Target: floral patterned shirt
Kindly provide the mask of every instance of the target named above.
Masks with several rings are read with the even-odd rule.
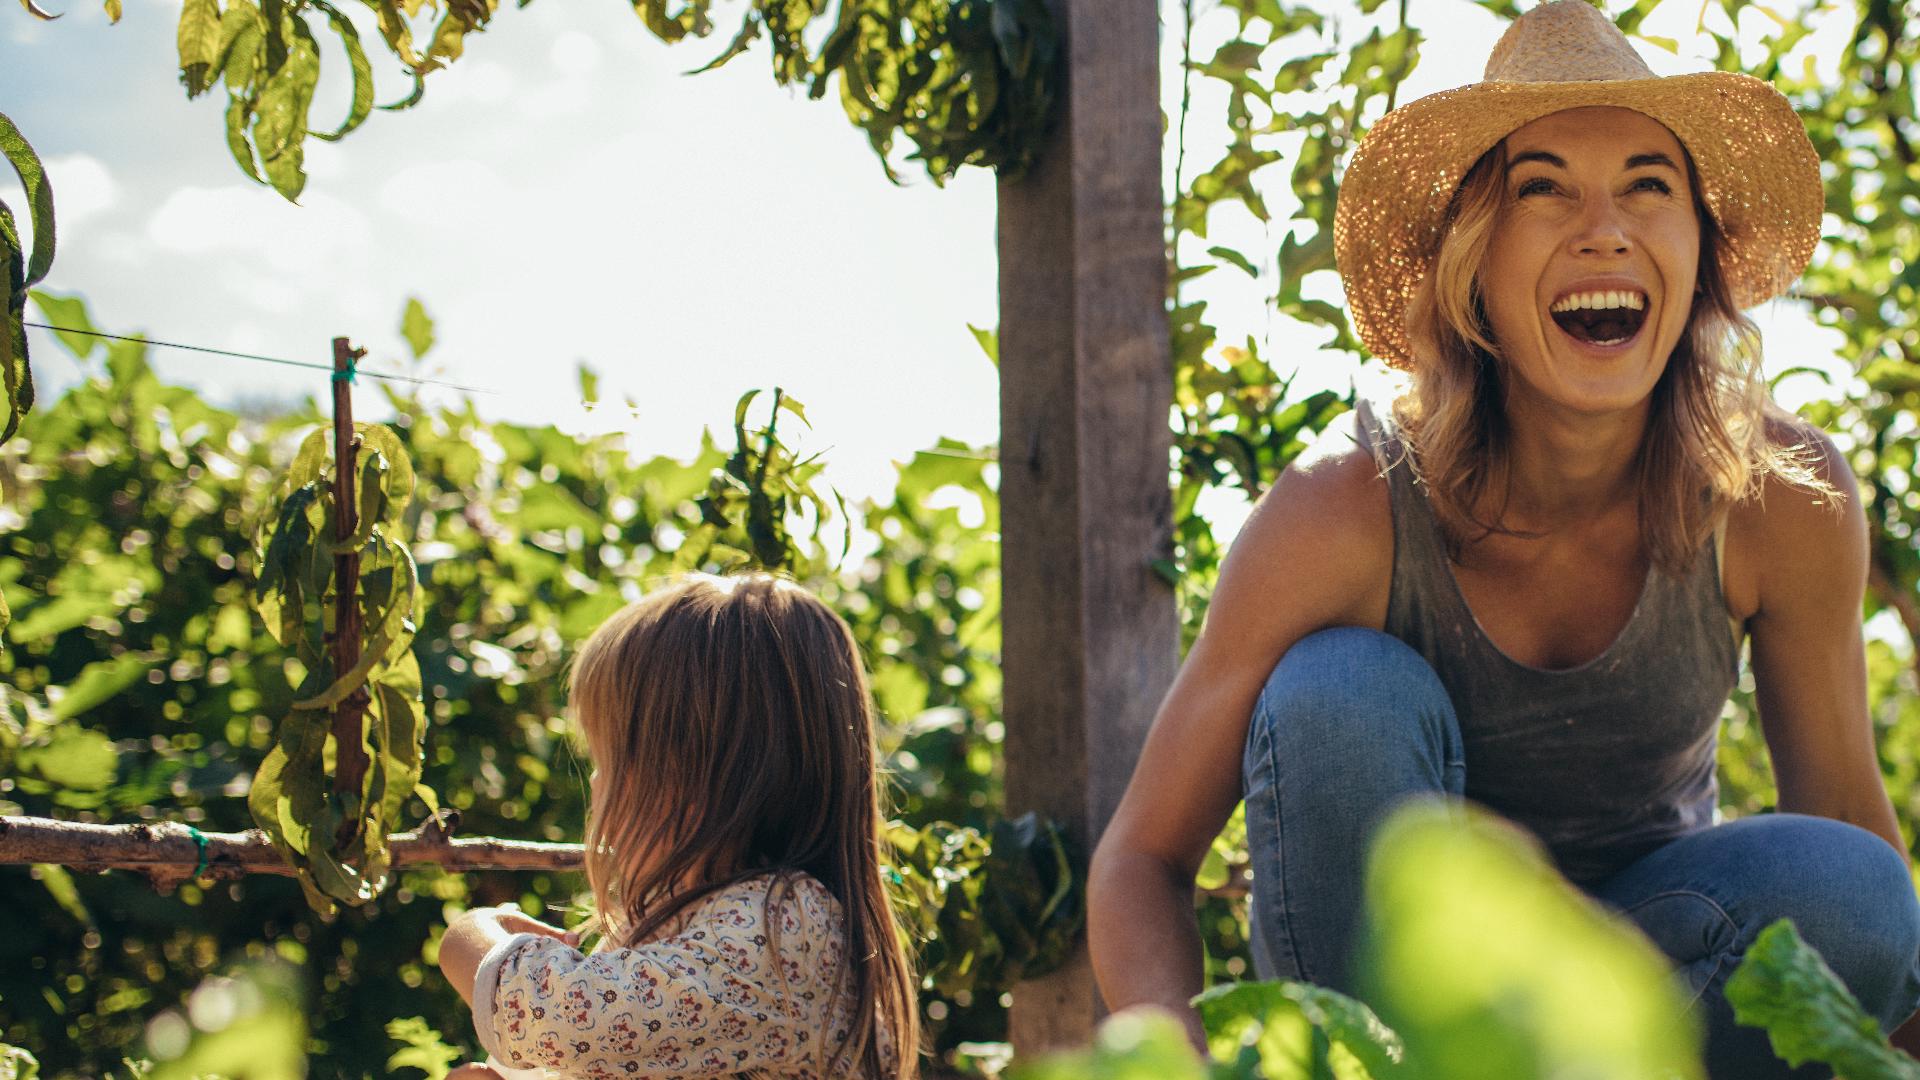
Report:
[[[827,1064],[851,1028],[844,992],[836,1003],[835,977],[843,978],[845,924],[840,905],[822,884],[807,874],[793,875],[771,916],[778,920],[778,957],[767,930],[769,874],[750,878],[699,901],[664,932],[632,948],[600,948],[590,957],[551,937],[520,933],[492,948],[478,968],[473,997],[474,1027],[483,1047],[508,1077],[670,1078],[731,1076],[743,1073],[781,1080],[825,1078]]]

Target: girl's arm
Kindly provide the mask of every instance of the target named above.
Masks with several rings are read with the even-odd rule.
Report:
[[[1384,620],[1392,553],[1392,526],[1386,486],[1370,453],[1333,434],[1331,454],[1318,447],[1289,469],[1262,499],[1224,564],[1202,631],[1161,705],[1121,804],[1102,836],[1089,869],[1089,948],[1101,994],[1112,1009],[1157,1005],[1181,1019],[1196,1047],[1205,1047],[1204,1033],[1188,1001],[1203,989],[1202,951],[1194,908],[1194,876],[1213,839],[1241,797],[1241,762],[1251,711],[1273,667],[1297,639],[1320,629],[1345,625],[1380,627]]]
[[[521,939],[490,958],[476,988],[475,1026],[482,1045],[503,1067],[544,1070],[567,1077],[620,1075],[627,1064],[649,1077],[705,1076],[751,1072],[827,1071],[823,1064],[844,1033],[844,1021],[825,1015],[846,965],[841,915],[826,888],[805,877],[794,880],[774,910],[778,931],[765,925],[766,879],[756,879],[701,901],[684,927],[673,936],[630,948],[604,948],[589,957],[551,937]],[[771,939],[777,934],[780,953],[773,954]]]
[[[1868,709],[1862,615],[1868,563],[1868,528],[1852,473],[1823,433],[1801,429],[1820,453],[1821,474],[1844,497],[1837,507],[1804,490],[1770,480],[1762,502],[1742,514],[1742,537],[1752,555],[1755,608],[1749,623],[1757,702],[1778,788],[1780,810],[1822,816],[1854,824],[1882,836],[1905,859],[1907,852],[1880,774]]]
[[[440,943],[439,964],[445,977],[471,1008],[476,973],[483,959],[496,947],[518,934],[529,933],[557,939],[570,945],[578,943],[578,934],[533,919],[516,909],[508,907],[471,909],[457,917],[449,925]]]

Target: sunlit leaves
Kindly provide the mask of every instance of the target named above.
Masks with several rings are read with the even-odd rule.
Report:
[[[420,783],[426,723],[419,667],[411,651],[419,588],[402,516],[415,488],[412,460],[394,432],[382,425],[357,425],[356,532],[339,538],[334,530],[335,466],[323,430],[315,430],[303,442],[288,471],[280,514],[259,544],[260,577],[254,602],[271,635],[296,655],[307,673],[278,729],[276,742],[254,779],[248,801],[255,820],[297,870],[316,910],[329,910],[333,900],[359,905],[375,897],[387,883],[387,834],[399,827],[401,811]],[[353,589],[362,635],[361,654],[351,670],[337,671],[331,644],[341,584],[336,575],[339,554],[358,555],[358,576]],[[338,748],[330,764],[325,750],[336,712],[344,708],[361,717],[362,749],[371,759],[357,790],[341,793],[336,783]],[[346,705],[355,694],[369,699],[364,710]]]
[[[978,994],[995,994],[1017,982],[1055,971],[1071,954],[1084,922],[1083,886],[1062,832],[1031,813],[995,823],[986,834],[939,821],[916,829],[894,821],[887,835],[895,853],[896,890],[904,901],[909,935],[918,949],[924,987],[943,996],[969,999]]]
[[[35,397],[23,319],[28,290],[49,272],[55,253],[55,230],[53,194],[38,156],[10,119],[0,113],[0,150],[21,180],[34,233],[31,254],[24,253],[15,217],[5,203],[0,201],[0,291],[6,299],[6,326],[0,330],[0,385],[7,399],[7,417],[0,429],[0,443],[5,443],[17,430],[22,417],[31,409]]]
[[[222,41],[221,14],[217,0],[185,0],[177,30],[178,58],[182,81],[190,98],[205,92],[213,85],[216,76]]]
[[[1793,1066],[1815,1061],[1852,1080],[1920,1080],[1920,1062],[1894,1049],[1873,1021],[1819,955],[1800,938],[1791,921],[1782,919],[1766,928],[1754,941],[1726,985],[1726,996],[1741,1024],[1765,1028],[1775,1054]]]

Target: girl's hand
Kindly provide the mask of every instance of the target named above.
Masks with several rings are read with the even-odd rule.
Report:
[[[480,908],[467,911],[450,922],[439,946],[439,964],[450,985],[471,1005],[474,980],[480,962],[494,946],[509,939],[514,933],[526,932],[554,938],[570,945],[577,945],[580,935],[535,920],[515,908]]]
[[[478,1063],[466,1063],[451,1070],[446,1076],[446,1080],[504,1080],[503,1074],[484,1064]]]
[[[509,934],[522,933],[531,933],[554,938],[568,945],[577,947],[580,940],[580,933],[541,922],[512,906],[502,906],[498,908],[482,910],[493,912],[495,920],[502,930]]]

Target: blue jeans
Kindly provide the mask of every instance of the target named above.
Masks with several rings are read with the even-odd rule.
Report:
[[[1459,726],[1445,689],[1422,657],[1399,640],[1373,630],[1340,628],[1313,634],[1297,643],[1274,668],[1252,716],[1244,760],[1246,816],[1253,871],[1252,948],[1257,974],[1351,990],[1348,967],[1359,919],[1363,864],[1371,831],[1397,802],[1412,796],[1462,795],[1467,775]],[[1781,917],[1789,917],[1884,1029],[1895,1027],[1920,1005],[1920,904],[1903,860],[1878,836],[1854,826],[1822,818],[1774,813],[1706,828],[1668,843],[1590,890],[1594,897],[1630,918],[1675,964],[1706,1029],[1709,1075],[1744,1080],[1824,1074],[1811,1066],[1792,1071],[1772,1056],[1763,1031],[1735,1025],[1723,987],[1757,932]]]

